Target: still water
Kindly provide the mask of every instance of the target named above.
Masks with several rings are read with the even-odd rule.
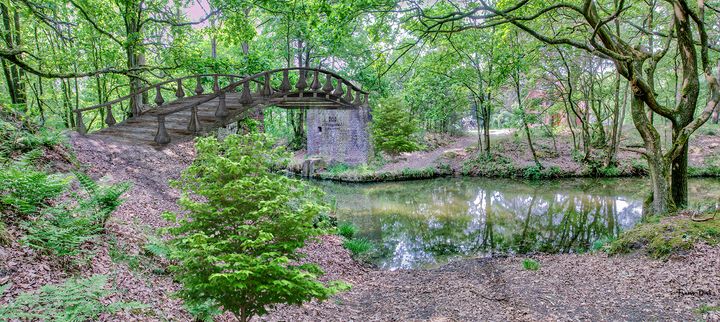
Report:
[[[576,179],[532,182],[513,180],[474,178],[445,178],[429,180],[366,184],[350,184],[327,182],[316,182],[335,204],[339,222],[351,222],[359,228],[359,237],[368,239],[377,246],[372,255],[374,263],[385,269],[403,269],[435,266],[456,258],[504,253],[524,253],[536,251],[553,252],[575,252],[587,250],[597,241],[615,237],[621,232],[640,222],[642,214],[643,201],[647,196],[648,180],[641,178],[603,179]],[[690,179],[691,205],[716,208],[720,203],[720,179]]]

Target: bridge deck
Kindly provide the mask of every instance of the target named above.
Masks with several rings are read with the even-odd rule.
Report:
[[[240,93],[227,93],[226,98],[226,105],[229,115],[221,123],[216,119],[215,115],[219,102],[218,98],[197,105],[198,120],[200,121],[200,134],[204,134],[230,123],[243,117],[246,111],[262,105],[273,105],[288,109],[299,108],[321,108],[336,109],[341,108],[334,103],[314,100],[310,98],[305,99],[297,97],[291,97],[280,99],[269,99],[253,94],[253,105],[244,105],[239,102]],[[190,104],[197,101],[201,101],[209,95],[203,95],[190,97],[170,103],[159,108],[153,108],[136,117],[132,117],[113,126],[102,129],[89,135],[106,136],[119,140],[141,144],[159,146],[153,141],[158,128],[157,115],[162,112],[171,110],[181,105]],[[191,108],[167,115],[165,119],[165,126],[173,142],[183,142],[192,139],[199,134],[188,130],[188,125],[191,118]]]

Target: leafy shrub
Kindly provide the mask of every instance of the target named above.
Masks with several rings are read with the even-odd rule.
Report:
[[[609,250],[610,246],[610,244],[617,238],[605,236],[593,242],[590,249],[593,251],[599,251],[603,250],[605,251]]]
[[[67,179],[62,176],[49,174],[41,171],[37,171],[29,167],[18,164],[14,164],[9,166],[0,168],[0,209],[3,213],[14,212],[24,215],[28,215],[36,213],[40,207],[44,205],[47,200],[54,198],[64,191],[68,183]]]
[[[647,162],[645,159],[640,158],[636,158],[631,160],[631,164],[632,170],[634,174],[645,174],[649,172]]]
[[[343,237],[348,239],[352,239],[356,234],[358,230],[356,226],[351,223],[346,222],[339,225],[337,229],[339,235]]]
[[[303,182],[272,171],[288,161],[288,155],[263,134],[229,135],[222,143],[213,138],[201,138],[196,141],[196,159],[173,185],[181,190],[183,194],[178,203],[184,212],[182,216],[169,213],[165,216],[179,225],[169,230],[175,238],[170,242],[173,250],[171,257],[177,263],[170,268],[184,287],[178,294],[190,305],[215,303],[232,313],[241,321],[247,321],[254,316],[264,314],[277,303],[300,304],[315,298],[324,300],[344,287],[338,283],[331,283],[328,287],[316,279],[322,272],[316,265],[296,263],[302,257],[297,250],[311,237],[319,234],[321,230],[313,227],[313,218],[326,211],[327,207],[321,203],[321,193]]]
[[[61,257],[74,256],[82,253],[81,245],[101,233],[107,219],[110,215],[122,201],[119,197],[129,188],[129,184],[123,183],[101,187],[84,174],[76,174],[81,186],[85,188],[86,198],[81,198],[78,194],[73,195],[77,200],[68,201],[43,210],[41,216],[35,220],[24,223],[27,234],[22,240],[27,244],[36,249]]]
[[[146,306],[138,302],[117,302],[109,304],[102,303],[101,300],[118,293],[114,290],[106,289],[107,277],[103,275],[95,275],[85,279],[70,279],[63,284],[42,286],[38,291],[22,293],[12,302],[6,305],[0,306],[0,320],[34,320],[57,321],[88,321],[97,320],[101,314],[111,314],[122,311],[142,309]],[[0,286],[0,295],[3,290]]]
[[[378,101],[373,111],[373,120],[371,126],[371,131],[375,147],[381,151],[391,154],[398,154],[404,152],[409,152],[418,150],[421,146],[412,138],[418,130],[417,124],[412,116],[400,99],[394,98],[386,98]]]
[[[602,167],[599,169],[599,173],[603,176],[608,177],[616,177],[622,174],[622,172],[618,167],[611,165],[612,166]]]
[[[337,218],[327,213],[321,213],[313,219],[313,227],[316,228],[324,230],[333,228],[337,227]]]
[[[523,176],[525,179],[536,180],[543,178],[543,169],[539,165],[536,165],[525,168],[523,171]]]
[[[532,259],[526,258],[527,259],[523,259],[522,263],[523,269],[532,271],[536,271],[540,269],[540,263],[537,261]]]
[[[365,239],[359,238],[354,239],[348,239],[343,242],[343,246],[351,252],[355,256],[361,255],[366,253],[373,249],[373,244],[369,241]]]

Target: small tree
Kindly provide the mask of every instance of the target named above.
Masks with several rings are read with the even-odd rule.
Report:
[[[417,125],[412,116],[402,103],[401,99],[391,98],[386,98],[379,101],[373,110],[373,121],[371,125],[371,129],[375,146],[379,150],[392,154],[397,154],[403,152],[409,152],[417,150],[421,147],[418,144],[412,137],[417,131]]]
[[[299,304],[314,298],[325,299],[343,288],[344,284],[332,282],[328,287],[316,279],[323,272],[315,265],[297,263],[301,256],[297,251],[307,239],[322,232],[313,227],[313,219],[328,209],[320,201],[320,192],[295,179],[289,178],[273,170],[287,161],[287,155],[279,148],[273,148],[273,142],[262,134],[249,134],[244,136],[232,135],[220,142],[214,138],[199,138],[196,143],[197,157],[192,164],[173,185],[182,191],[182,196],[178,203],[185,212],[182,216],[170,213],[167,217],[180,225],[172,229],[175,265],[171,268],[184,287],[178,294],[189,304],[214,302],[231,312],[241,321],[249,321],[253,316],[265,314],[276,303]]]

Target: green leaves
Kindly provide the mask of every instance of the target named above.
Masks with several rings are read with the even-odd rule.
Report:
[[[6,305],[0,306],[0,320],[34,320],[57,321],[84,321],[97,320],[101,314],[111,314],[121,311],[146,308],[143,304],[136,302],[116,302],[107,304],[100,301],[118,293],[116,291],[106,288],[107,277],[103,275],[95,275],[84,279],[77,278],[69,279],[65,283],[56,285],[49,284],[42,287],[37,291],[29,293],[22,293],[13,301]],[[0,294],[8,287],[0,287]]]
[[[84,253],[80,246],[85,242],[94,238],[101,233],[108,217],[122,202],[120,196],[129,189],[129,184],[123,183],[101,187],[85,174],[77,173],[77,177],[85,189],[85,196],[74,194],[72,200],[42,210],[39,217],[32,221],[25,222],[23,225],[27,231],[27,235],[23,237],[23,242],[36,249],[58,256],[67,257]]]
[[[412,137],[417,131],[416,121],[413,119],[400,100],[388,98],[380,101],[373,111],[373,120],[371,128],[374,143],[376,148],[382,151],[393,154],[418,150],[420,147]]]
[[[207,302],[222,307],[240,317],[250,317],[265,314],[267,309],[278,303],[298,304],[315,298],[324,299],[335,293],[339,288],[324,285],[316,280],[321,271],[313,265],[297,265],[301,257],[297,251],[310,238],[322,232],[312,226],[315,218],[329,210],[322,202],[320,192],[298,180],[288,178],[275,171],[288,161],[288,155],[263,134],[249,134],[244,136],[232,135],[221,142],[214,138],[201,138],[196,141],[196,160],[173,185],[181,189],[183,196],[178,203],[187,215],[174,217],[180,226],[169,230],[174,236],[171,257],[178,263],[171,268],[185,288],[178,294],[193,307]],[[174,219],[169,213],[166,218]]]
[[[41,206],[48,200],[57,196],[65,190],[68,180],[62,176],[58,175],[51,175],[44,172],[35,170],[29,167],[13,165],[0,169],[0,209],[4,212],[8,210],[24,215],[28,215],[36,213]]]

